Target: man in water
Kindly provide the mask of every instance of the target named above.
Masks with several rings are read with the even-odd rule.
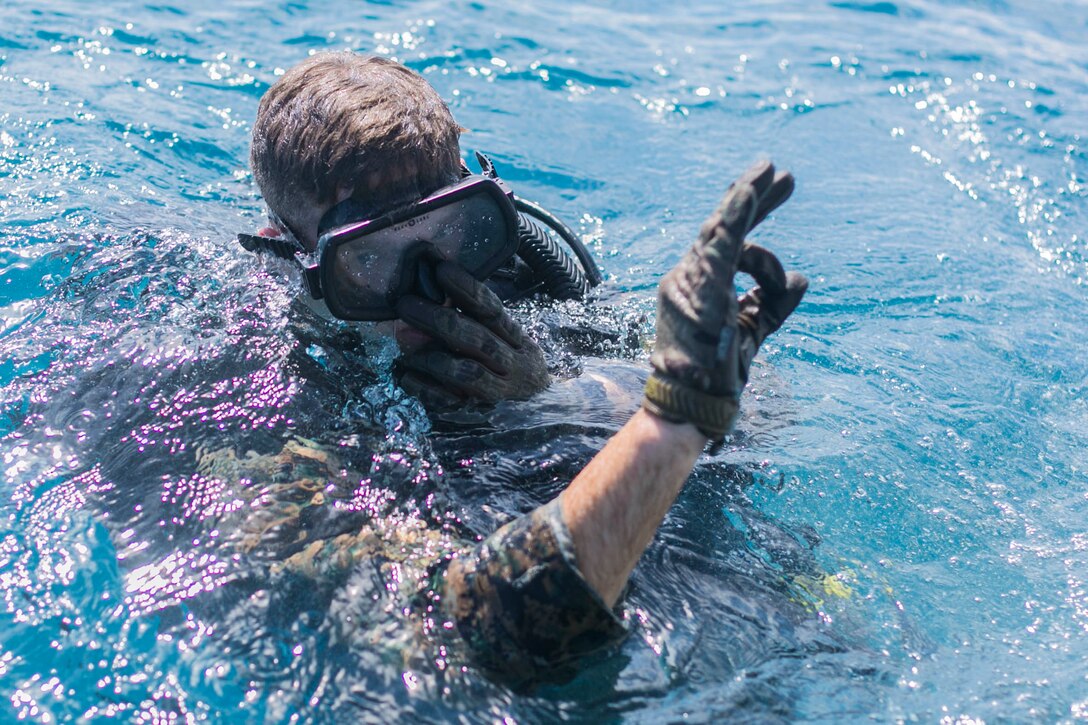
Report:
[[[508,193],[492,176],[470,176],[460,160],[459,129],[439,95],[420,76],[392,61],[344,52],[315,55],[286,72],[260,100],[251,158],[255,177],[269,209],[270,226],[243,242],[287,257],[316,252],[318,264],[305,269],[309,291],[333,316],[353,320],[393,320],[402,355],[402,387],[428,401],[448,403],[457,398],[485,401],[531,396],[549,384],[541,350],[507,313],[490,277],[518,246]],[[658,295],[657,336],[642,405],[557,498],[500,528],[472,551],[449,562],[439,586],[441,614],[453,623],[481,666],[505,679],[523,682],[615,641],[625,630],[613,610],[632,571],[686,481],[703,449],[731,433],[751,363],[760,345],[794,310],[808,286],[803,276],[785,272],[773,253],[744,241],[747,233],[792,193],[793,177],[766,162],[753,166],[732,185],[681,262],[662,279]],[[737,299],[733,278],[738,270],[752,275],[760,285]]]

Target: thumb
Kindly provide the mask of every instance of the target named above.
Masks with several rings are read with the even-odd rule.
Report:
[[[775,321],[774,327],[767,334],[778,329],[785,320],[793,313],[808,289],[808,279],[803,275],[796,272],[789,272],[786,276],[786,282],[784,291],[778,295],[769,294],[765,296],[763,303],[763,313]]]

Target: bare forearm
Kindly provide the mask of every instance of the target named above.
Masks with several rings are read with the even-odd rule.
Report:
[[[563,493],[561,499],[563,516],[573,540],[578,566],[586,580],[609,606],[615,603],[630,574],[688,477],[707,440],[693,425],[671,423],[640,409],[592,460]]]
[[[625,631],[612,609],[631,572],[683,485],[706,440],[691,424],[673,424],[640,409],[574,480],[559,498],[500,528],[471,553],[453,560],[446,573],[442,604],[482,666],[506,681],[535,679],[540,663],[557,666],[617,641]]]

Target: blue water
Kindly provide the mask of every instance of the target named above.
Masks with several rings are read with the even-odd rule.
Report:
[[[0,10],[0,720],[1076,720],[1088,718],[1088,9],[1074,2],[6,2]],[[462,147],[488,152],[518,192],[573,222],[602,264],[605,317],[568,307],[517,314],[543,338],[555,372],[575,378],[528,405],[500,406],[488,419],[432,423],[389,382],[390,349],[329,342],[348,334],[299,316],[291,304],[298,282],[275,270],[261,270],[231,241],[263,220],[260,200],[247,170],[248,136],[258,99],[278,74],[312,50],[351,48],[393,56],[424,73],[468,129]],[[799,179],[796,195],[756,235],[812,280],[797,315],[764,348],[736,438],[720,457],[704,460],[634,576],[625,609],[633,633],[616,653],[593,663],[571,684],[515,695],[483,678],[433,641],[406,643],[412,617],[402,613],[429,560],[554,494],[637,402],[646,352],[636,344],[572,351],[555,331],[571,321],[640,326],[658,279],[678,257],[731,178],[765,155]],[[338,452],[316,476],[362,471],[346,487],[331,487],[326,529],[431,532],[397,541],[345,571],[326,570],[318,593],[276,570],[276,540],[241,546],[252,520],[276,512],[263,507],[266,478],[239,473],[249,451],[275,456],[285,441],[304,438]],[[600,373],[637,397],[587,406],[577,380]]]

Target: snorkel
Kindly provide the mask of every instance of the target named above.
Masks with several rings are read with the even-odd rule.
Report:
[[[333,315],[344,320],[394,320],[396,301],[410,292],[441,303],[442,296],[434,277],[434,264],[443,260],[458,263],[477,279],[488,283],[506,302],[540,293],[556,299],[580,299],[602,280],[600,271],[583,243],[567,225],[538,205],[516,197],[497,174],[490,159],[477,152],[482,174],[471,174],[466,167],[460,180],[414,203],[377,215],[354,199],[343,200],[321,217],[316,254],[309,254],[295,240],[240,234],[237,241],[248,251],[267,252],[297,263],[312,298],[324,301]],[[571,250],[573,257],[562,249],[556,239],[562,240]]]

